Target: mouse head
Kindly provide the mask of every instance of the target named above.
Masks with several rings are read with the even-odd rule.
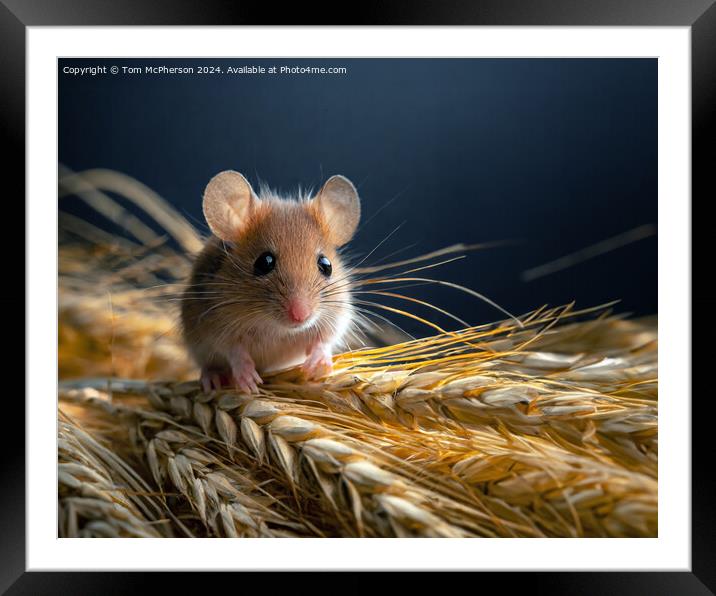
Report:
[[[227,256],[218,275],[225,280],[235,281],[235,287],[226,286],[234,297],[237,316],[250,317],[256,330],[267,324],[278,330],[293,331],[316,327],[332,328],[340,314],[350,309],[349,279],[337,251],[353,237],[360,218],[360,203],[357,191],[351,182],[343,176],[332,176],[313,198],[296,200],[282,199],[269,193],[257,196],[248,181],[238,172],[224,171],[209,182],[204,194],[203,209],[206,220],[212,232],[221,242]]]

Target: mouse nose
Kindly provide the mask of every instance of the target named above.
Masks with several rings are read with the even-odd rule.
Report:
[[[311,311],[307,301],[301,298],[293,298],[289,300],[287,307],[287,313],[289,320],[293,323],[302,323],[308,319],[311,313]]]

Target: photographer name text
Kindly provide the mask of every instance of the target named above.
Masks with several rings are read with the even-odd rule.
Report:
[[[171,75],[343,75],[347,74],[347,68],[335,66],[307,66],[285,65],[262,66],[254,65],[230,66],[223,65],[211,66],[169,66],[165,65],[139,66],[98,65],[96,66],[65,66],[61,69],[63,74],[82,77],[87,76],[120,75],[138,76]]]

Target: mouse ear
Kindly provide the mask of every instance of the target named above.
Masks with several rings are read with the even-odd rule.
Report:
[[[246,225],[258,199],[248,181],[238,172],[228,170],[218,174],[212,178],[205,189],[203,201],[203,212],[206,220],[212,232],[221,239],[228,241],[235,240]]]
[[[354,235],[360,219],[360,200],[356,188],[346,177],[335,175],[328,179],[314,200],[325,218],[331,234],[331,239],[338,247],[346,244]]]

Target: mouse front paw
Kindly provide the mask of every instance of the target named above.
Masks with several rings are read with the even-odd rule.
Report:
[[[208,393],[214,390],[218,390],[230,384],[230,379],[231,375],[229,370],[218,368],[211,366],[203,366],[201,370],[200,383],[204,392]]]
[[[332,372],[333,368],[332,352],[330,346],[320,343],[313,346],[308,353],[308,356],[302,367],[303,372],[307,379],[317,379],[327,376]]]
[[[242,347],[238,347],[230,354],[230,360],[231,370],[235,386],[242,391],[246,393],[255,393],[258,389],[258,385],[264,382],[257,372],[254,361],[246,350]]]

